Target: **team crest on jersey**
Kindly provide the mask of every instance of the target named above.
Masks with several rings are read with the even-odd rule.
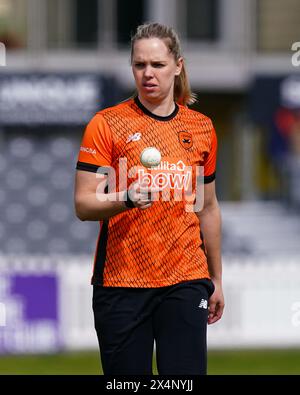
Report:
[[[193,143],[192,138],[192,134],[188,132],[184,131],[180,131],[179,133],[178,131],[178,137],[180,144],[184,147],[182,148],[188,149],[192,147]]]

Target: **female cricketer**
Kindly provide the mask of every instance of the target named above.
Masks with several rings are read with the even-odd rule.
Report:
[[[137,93],[131,98],[112,107],[101,110],[92,118],[85,130],[78,158],[75,187],[75,211],[81,221],[100,221],[100,230],[95,254],[92,280],[93,288],[93,312],[104,374],[152,375],[153,351],[155,342],[158,373],[162,375],[198,375],[207,373],[207,324],[213,324],[221,318],[224,306],[221,259],[221,215],[215,191],[217,137],[211,120],[206,116],[187,107],[195,100],[190,87],[177,33],[170,27],[157,23],[149,23],[139,26],[131,41],[131,65]],[[140,160],[141,154],[147,147],[154,147],[159,153],[160,162],[154,166],[148,165]],[[202,192],[202,199],[198,199],[197,190]]]

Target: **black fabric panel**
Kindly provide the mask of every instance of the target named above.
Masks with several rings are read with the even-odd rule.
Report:
[[[101,232],[97,247],[97,251],[95,259],[95,264],[94,271],[92,279],[92,284],[95,285],[103,285],[103,276],[106,257],[106,250],[108,235],[108,225],[109,221],[104,221],[102,225]]]

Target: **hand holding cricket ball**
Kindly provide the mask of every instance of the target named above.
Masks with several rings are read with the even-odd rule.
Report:
[[[140,185],[139,180],[133,182],[130,187],[128,191],[128,195],[130,199],[134,204],[135,207],[143,210],[151,207],[153,203],[152,198],[152,193],[159,192],[159,189],[150,187],[146,185]],[[161,154],[159,150],[154,147],[147,147],[141,152],[140,157],[140,163],[147,168],[151,168],[159,165],[161,161]]]

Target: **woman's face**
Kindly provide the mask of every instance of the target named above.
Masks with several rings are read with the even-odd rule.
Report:
[[[163,40],[155,38],[137,40],[134,45],[132,60],[132,68],[138,93],[140,97],[152,103],[158,103],[167,98],[171,98],[173,101],[173,92],[175,76],[180,74],[182,67],[182,57],[176,62],[173,54],[169,50]]]

